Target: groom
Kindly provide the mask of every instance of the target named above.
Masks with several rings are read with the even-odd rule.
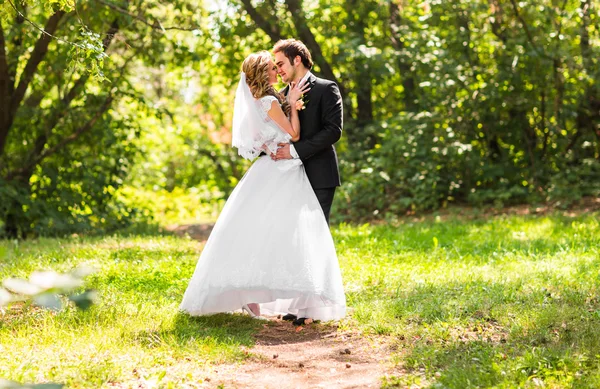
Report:
[[[313,65],[311,56],[307,48],[301,41],[293,39],[279,40],[274,47],[273,51],[278,72],[283,82],[289,85],[283,91],[286,96],[291,83],[301,83],[308,82],[310,89],[302,99],[304,106],[299,112],[301,127],[300,140],[292,144],[280,144],[276,155],[271,155],[274,160],[298,158],[302,161],[308,178],[322,208],[328,224],[331,207],[336,189],[340,184],[340,177],[336,152],[333,145],[340,139],[342,131],[342,98],[338,87],[335,82],[316,77],[310,71]],[[299,318],[292,314],[286,314],[282,319],[292,321],[296,325],[303,325],[306,318]]]
[[[336,151],[333,145],[340,139],[342,131],[342,98],[338,87],[335,82],[319,78],[313,75],[310,70],[313,65],[311,55],[306,47],[301,41],[293,39],[279,40],[275,45],[273,51],[278,72],[283,82],[289,85],[283,91],[286,96],[291,83],[308,82],[310,89],[303,97],[304,106],[299,112],[301,127],[300,140],[293,144],[280,144],[276,155],[271,156],[274,160],[298,158],[303,162],[307,176],[322,208],[328,223],[331,208],[336,188],[341,185]]]

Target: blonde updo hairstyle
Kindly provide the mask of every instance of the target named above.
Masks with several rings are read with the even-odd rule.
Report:
[[[259,52],[250,54],[242,63],[242,70],[246,76],[246,81],[254,98],[258,99],[267,95],[275,96],[283,108],[282,109],[286,115],[290,115],[291,107],[282,94],[278,93],[269,82],[268,68],[272,65],[272,59],[270,53],[267,51],[261,51]]]

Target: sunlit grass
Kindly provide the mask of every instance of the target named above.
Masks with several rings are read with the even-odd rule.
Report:
[[[99,302],[85,313],[71,309],[56,313],[35,309],[28,309],[21,313],[7,310],[0,324],[0,377],[23,382],[62,382],[73,388],[98,387],[114,382],[138,382],[157,378],[165,384],[169,383],[178,387],[185,382],[202,382],[207,366],[215,363],[237,361],[248,358],[242,347],[254,344],[251,335],[258,324],[241,315],[217,315],[207,318],[192,318],[178,313],[178,305],[202,246],[197,242],[188,239],[164,237],[43,240],[16,245],[5,242],[7,256],[1,268],[2,279],[9,275],[26,277],[35,269],[49,268],[59,271],[69,270],[82,262],[96,267],[98,272],[89,277],[88,285],[99,290]]]
[[[412,385],[456,388],[495,387],[598,387],[600,380],[600,303],[598,295],[600,283],[600,228],[597,214],[575,218],[553,217],[502,217],[473,221],[457,219],[441,222],[405,223],[396,228],[365,225],[361,227],[341,226],[335,233],[339,251],[343,256],[344,277],[349,305],[354,308],[354,315],[347,325],[360,328],[368,333],[390,335],[398,350],[394,359],[403,373],[386,381],[386,385],[402,387]]]
[[[388,337],[397,375],[384,380],[385,387],[406,386],[461,388],[490,387],[503,388],[526,387],[598,387],[600,383],[600,232],[598,213],[572,218],[560,216],[527,217],[507,216],[475,220],[458,219],[406,222],[397,226],[340,225],[333,228],[351,315],[340,322],[341,329]],[[218,363],[243,363],[259,325],[245,316],[225,314],[196,319],[177,313],[177,308],[203,245],[190,239],[170,237],[111,237],[101,238],[42,239],[35,241],[0,243],[0,279],[10,276],[27,277],[36,269],[69,270],[84,262],[99,269],[87,282],[99,292],[99,302],[85,313],[70,308],[57,314],[39,309],[7,310],[0,320],[0,377],[23,382],[65,382],[72,388],[109,387],[114,383],[134,387],[140,382],[153,381],[165,387],[182,387],[188,382],[202,382],[206,369]]]

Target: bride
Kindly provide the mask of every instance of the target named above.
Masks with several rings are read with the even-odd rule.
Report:
[[[305,173],[304,167],[299,159],[273,161],[269,155],[276,153],[278,144],[298,140],[300,136],[300,125],[297,108],[301,108],[298,102],[309,86],[291,85],[286,101],[272,86],[277,82],[277,69],[268,52],[262,51],[248,56],[243,62],[241,76],[236,93],[234,108],[232,144],[245,159],[258,158],[240,181],[227,201],[204,248],[183,298],[180,309],[192,315],[204,315],[242,309],[253,317],[291,313],[298,317],[324,321],[340,319],[345,316],[345,299],[339,266],[332,237],[321,207]]]

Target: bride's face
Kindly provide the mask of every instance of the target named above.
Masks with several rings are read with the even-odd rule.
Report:
[[[277,67],[273,61],[271,61],[270,66],[268,70],[269,82],[271,85],[276,84],[278,80],[277,81],[277,76],[278,72],[277,71]]]

